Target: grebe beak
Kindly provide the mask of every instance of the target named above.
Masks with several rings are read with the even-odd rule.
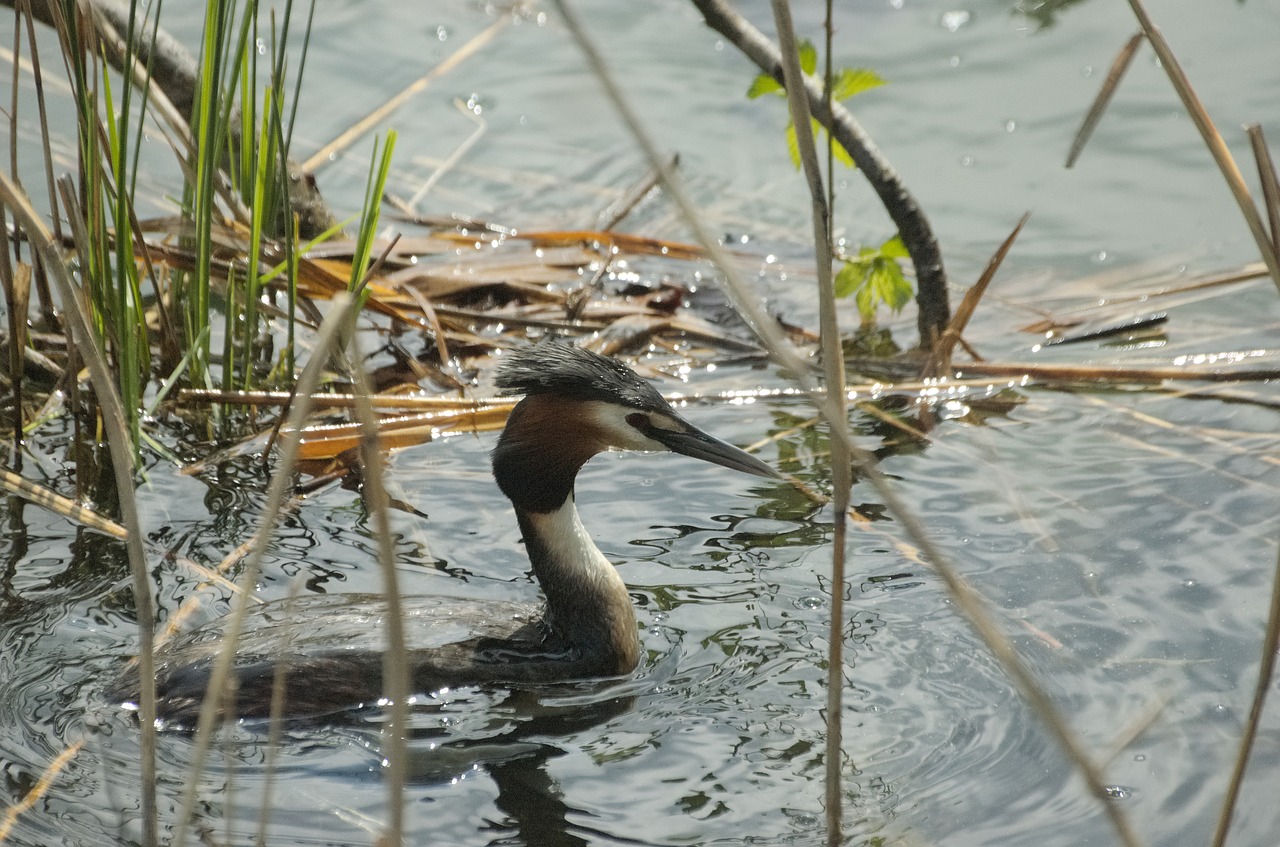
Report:
[[[728,443],[685,423],[689,428],[681,432],[652,426],[643,428],[644,434],[667,447],[673,452],[757,476],[771,478],[782,478],[781,474],[772,467],[754,456]]]

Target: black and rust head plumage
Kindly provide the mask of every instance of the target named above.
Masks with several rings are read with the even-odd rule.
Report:
[[[512,354],[499,367],[495,382],[503,392],[525,394],[512,413],[493,453],[493,471],[498,484],[520,511],[545,513],[560,508],[571,497],[576,473],[591,457],[604,450],[671,451],[754,475],[777,477],[777,472],[750,454],[703,432],[680,416],[651,384],[619,362],[576,347],[546,342]]]
[[[522,394],[527,396],[552,394],[575,400],[606,402],[633,408],[669,411],[670,407],[653,385],[620,362],[585,349],[554,341],[544,342],[506,355],[498,367],[495,377],[496,386],[505,394]]]

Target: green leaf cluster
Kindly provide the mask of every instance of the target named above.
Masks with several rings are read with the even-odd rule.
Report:
[[[885,80],[868,68],[841,68],[834,71],[830,95],[834,101],[844,101],[856,95],[885,84]],[[769,94],[786,97],[785,88],[769,74],[760,74],[753,80],[747,92],[747,98],[754,99]],[[817,68],[817,51],[812,42],[806,39],[799,44],[799,58],[802,71],[809,76],[814,76]],[[799,169],[801,164],[796,133],[793,122],[788,122],[785,133],[787,146],[794,166]],[[856,167],[848,151],[838,142],[834,142],[833,148],[836,159],[850,168]],[[811,118],[814,137],[819,138],[824,131],[816,119]]]
[[[877,247],[863,247],[855,258],[846,258],[834,281],[836,297],[844,298],[853,295],[864,324],[873,324],[878,307],[883,304],[896,313],[909,302],[913,294],[912,284],[906,279],[899,261],[911,258],[900,236],[896,235]]]

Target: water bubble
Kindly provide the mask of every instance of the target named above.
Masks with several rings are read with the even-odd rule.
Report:
[[[825,604],[824,598],[815,596],[805,596],[796,600],[794,604],[798,609],[814,610],[822,608]]]
[[[447,40],[449,34],[447,28],[441,25],[436,27],[436,36],[439,42],[443,42]]]
[[[966,10],[951,10],[943,13],[940,20],[943,27],[949,31],[954,33],[971,22],[972,14]]]
[[[806,829],[813,829],[818,827],[819,823],[819,819],[814,815],[806,813],[798,813],[793,816],[793,821],[796,826]]]
[[[1103,793],[1106,798],[1119,800],[1126,799],[1132,795],[1132,789],[1122,786],[1107,786],[1103,788]]]

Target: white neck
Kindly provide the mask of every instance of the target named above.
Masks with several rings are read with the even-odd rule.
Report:
[[[518,512],[533,570],[547,598],[547,620],[557,634],[588,652],[600,650],[627,655],[633,667],[639,648],[633,607],[625,584],[615,568],[593,542],[581,521],[571,495],[558,509],[548,512]]]

